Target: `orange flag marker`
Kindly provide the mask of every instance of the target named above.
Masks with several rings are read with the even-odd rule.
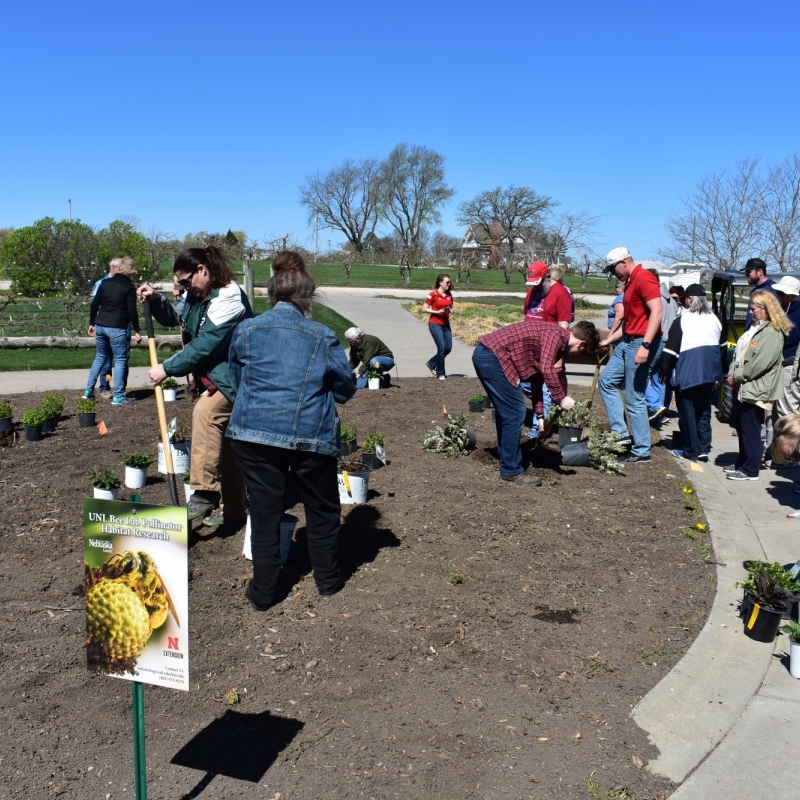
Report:
[[[100,435],[105,435],[109,432],[104,422],[100,421],[97,425],[98,430]]]

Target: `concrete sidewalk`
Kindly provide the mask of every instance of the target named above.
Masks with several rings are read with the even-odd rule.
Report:
[[[790,760],[778,754],[791,752],[800,734],[800,683],[788,675],[788,637],[779,636],[774,646],[752,641],[744,635],[737,609],[742,592],[733,585],[745,577],[744,560],[756,559],[787,564],[800,557],[800,520],[787,519],[785,514],[800,506],[800,495],[794,494],[792,480],[800,480],[800,467],[763,470],[758,481],[734,482],[726,479],[721,467],[734,461],[739,445],[730,428],[714,420],[713,448],[709,464],[690,470],[690,463],[675,459],[675,475],[684,470],[694,486],[709,521],[717,563],[717,593],[709,618],[697,639],[677,666],[636,705],[632,715],[661,753],[647,768],[682,785],[671,797],[681,800],[749,797],[800,798]],[[670,430],[677,429],[677,417],[665,428],[666,444],[670,443]]]

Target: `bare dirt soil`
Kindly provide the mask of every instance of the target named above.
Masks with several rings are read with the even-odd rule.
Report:
[[[531,452],[532,471],[544,479],[540,489],[499,482],[490,412],[467,415],[478,436],[478,450],[465,459],[422,453],[420,440],[445,403],[452,412],[467,411],[467,398],[481,389],[474,379],[406,379],[398,386],[376,392],[364,390],[340,410],[343,421],[359,426],[359,439],[375,431],[386,434],[389,465],[372,473],[368,504],[342,507],[341,562],[348,584],[329,601],[319,598],[309,572],[302,513],[276,606],[264,615],[253,612],[242,594],[251,566],[241,555],[243,530],[201,531],[190,548],[190,693],[146,686],[147,775],[150,800],[202,798],[546,798],[667,797],[671,784],[642,768],[657,752],[629,716],[632,706],[674,666],[704,624],[716,587],[708,536],[689,529],[704,519],[667,451],[656,446],[652,464],[631,466],[623,477],[560,467],[555,443]],[[72,412],[46,440],[35,444],[6,438],[0,448],[0,612],[3,621],[0,710],[0,798],[123,798],[134,796],[130,682],[87,673],[83,598],[82,507],[92,467],[116,467],[131,450],[154,449],[158,431],[152,393],[143,389],[134,407],[101,407],[109,434],[80,428]],[[152,466],[142,502],[168,504],[168,487]],[[40,402],[41,395],[16,396],[15,416]],[[191,409],[184,398],[171,406],[171,415]]]

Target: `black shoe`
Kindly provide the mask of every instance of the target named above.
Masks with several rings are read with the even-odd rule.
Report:
[[[630,435],[624,434],[617,434],[617,438],[614,440],[619,444],[627,446],[632,445],[632,439]]]
[[[345,584],[344,580],[340,580],[336,583],[330,588],[325,590],[319,589],[319,593],[322,598],[330,598],[334,595],[338,593],[343,588]]]
[[[245,588],[245,596],[248,600],[252,609],[257,612],[264,612],[270,609],[272,604],[267,604],[265,605],[256,603],[251,596],[251,591],[252,581],[249,581]]]
[[[617,460],[621,463],[650,463],[651,459],[650,455],[642,456],[636,455],[632,453],[628,453],[620,456]]]

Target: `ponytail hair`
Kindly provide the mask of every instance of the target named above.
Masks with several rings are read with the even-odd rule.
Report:
[[[276,256],[272,263],[273,276],[268,285],[268,296],[273,307],[279,302],[288,302],[294,304],[304,315],[310,311],[315,295],[317,286],[314,277],[306,269],[305,261],[300,254],[294,251],[281,251]]]
[[[234,275],[227,261],[222,253],[217,247],[211,245],[204,248],[190,248],[181,252],[177,257],[173,268],[174,272],[193,274],[201,266],[205,267],[209,274],[210,282],[210,288],[221,288],[227,286],[234,281]]]

